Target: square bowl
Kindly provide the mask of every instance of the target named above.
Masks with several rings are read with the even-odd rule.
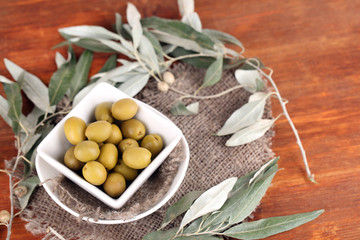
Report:
[[[120,209],[130,198],[162,163],[183,137],[181,130],[165,116],[150,106],[138,100],[132,98],[138,105],[138,111],[134,117],[144,123],[147,133],[155,133],[163,137],[164,146],[163,150],[151,161],[150,165],[146,167],[118,198],[112,198],[99,188],[91,184],[63,164],[63,158],[67,149],[72,146],[65,137],[64,130],[64,123],[70,117],[75,116],[81,118],[87,123],[91,122],[95,120],[94,113],[95,107],[100,103],[107,101],[114,102],[121,99],[130,97],[116,88],[106,83],[100,83],[86,95],[54,128],[40,144],[37,149],[38,159],[36,165],[40,180],[43,182],[48,179],[46,172],[54,171],[65,176],[89,193],[113,209]],[[176,181],[182,181],[186,172],[182,172],[180,178],[178,176]],[[188,160],[187,158],[187,163],[182,167],[182,171],[186,171]],[[38,163],[42,161],[45,163],[46,169]],[[52,190],[45,185],[44,186],[48,193]],[[58,199],[54,199],[53,193],[49,195],[58,203]],[[176,183],[174,187],[178,188],[180,184]]]

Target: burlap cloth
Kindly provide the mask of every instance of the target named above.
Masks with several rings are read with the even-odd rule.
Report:
[[[212,134],[219,130],[231,113],[247,102],[250,94],[241,88],[221,97],[213,99],[201,100],[199,114],[190,116],[172,116],[169,110],[180,96],[172,91],[165,93],[158,90],[154,81],[150,81],[145,89],[136,97],[154,107],[167,116],[182,130],[190,148],[190,163],[184,180],[178,191],[164,206],[154,213],[144,218],[134,222],[114,225],[106,225],[91,223],[81,220],[68,213],[56,204],[45,191],[43,187],[39,187],[34,194],[28,207],[21,216],[27,222],[26,227],[31,233],[45,235],[44,239],[60,239],[49,230],[49,226],[66,239],[108,239],[122,239],[126,240],[141,239],[144,235],[157,229],[162,221],[166,209],[186,193],[193,190],[205,190],[231,176],[239,177],[259,167],[273,156],[271,148],[271,139],[274,133],[272,130],[256,141],[239,147],[226,147],[225,143],[228,137],[217,137]],[[116,211],[107,207],[91,196],[83,191],[77,191],[73,183],[65,179],[60,180],[60,186],[57,190],[61,192],[63,188],[76,190],[64,193],[63,201],[73,207],[84,215],[108,219],[120,217],[125,218],[144,210],[141,206],[146,206],[160,197],[167,189],[171,182],[171,177],[176,173],[178,164],[184,158],[178,157],[182,155],[182,146],[178,146],[155,174],[147,183],[149,189],[143,188],[130,200],[131,204],[126,205],[124,210]],[[171,70],[177,78],[173,86],[178,89],[191,93],[201,85],[205,72],[185,64],[176,64]],[[234,77],[234,71],[224,71],[220,84],[201,90],[200,95],[208,95],[215,94],[238,84]],[[264,117],[268,118],[272,116],[269,102],[265,109]],[[156,181],[164,183],[159,186],[150,181]],[[186,103],[195,102],[195,99],[187,99]],[[70,184],[75,188],[67,188]]]

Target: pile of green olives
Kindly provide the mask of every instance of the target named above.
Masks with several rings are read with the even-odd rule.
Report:
[[[86,124],[84,120],[78,117],[71,117],[66,120],[64,126],[64,132],[67,139],[72,145],[66,152],[64,156],[64,164],[74,171],[81,173],[85,180],[94,185],[101,187],[110,196],[115,198],[120,196],[125,190],[127,185],[136,178],[141,170],[145,168],[151,163],[152,159],[158,155],[163,148],[163,141],[161,136],[157,134],[147,134],[145,124],[134,117],[138,110],[138,105],[133,99],[121,99],[113,103],[111,102],[104,102],[97,105],[95,109],[95,121],[90,123]]]

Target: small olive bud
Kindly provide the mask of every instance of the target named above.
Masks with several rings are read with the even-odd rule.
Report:
[[[163,77],[164,81],[170,85],[174,83],[175,82],[175,78],[172,72],[166,71],[165,73],[164,71]]]
[[[21,186],[17,186],[14,190],[14,194],[19,198],[22,198],[23,197],[27,194],[28,190],[26,186],[20,185]]]
[[[2,223],[7,224],[10,220],[10,213],[6,210],[1,210],[0,213],[0,223]]]
[[[163,92],[167,92],[169,88],[169,84],[165,82],[158,82],[157,86],[159,90]]]

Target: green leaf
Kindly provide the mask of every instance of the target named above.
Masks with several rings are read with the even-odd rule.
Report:
[[[118,40],[120,36],[100,26],[93,26],[83,25],[81,26],[74,26],[70,27],[62,28],[58,30],[61,35],[66,39],[75,38],[80,38],[99,39],[114,39]]]
[[[248,103],[245,104],[240,108],[231,114],[231,115],[226,121],[222,128],[215,134],[219,136],[231,134],[236,132],[243,128],[253,124],[261,118],[263,114],[266,100],[272,93],[265,94],[267,93],[256,93],[252,95],[258,96],[256,100],[250,99]]]
[[[140,21],[143,27],[153,28],[162,32],[165,32],[171,35],[186,39],[192,40],[199,44],[202,47],[209,49],[213,49],[214,43],[208,36],[197,31],[190,26],[177,20],[173,20],[165,19],[157,17],[151,17],[149,18],[145,18]]]
[[[130,3],[128,3],[127,10],[126,9],[127,18],[128,22],[132,29],[131,30],[133,42],[135,49],[139,46],[143,32],[142,27],[140,22],[141,16],[140,14],[134,5]]]
[[[217,58],[216,61],[211,64],[207,70],[205,76],[203,83],[201,87],[205,87],[214,85],[215,84],[221,80],[222,72],[223,60],[222,56],[221,56]]]
[[[12,121],[8,115],[9,108],[8,103],[8,102],[5,98],[0,95],[0,115],[9,126],[12,126]]]
[[[28,178],[17,185],[21,186],[25,186],[27,189],[27,193],[22,197],[18,197],[19,203],[22,210],[25,209],[28,204],[30,198],[33,192],[40,182],[39,178],[37,176],[33,176],[33,177]]]
[[[7,116],[12,120],[12,127],[15,134],[19,133],[19,125],[21,117],[22,105],[22,99],[20,87],[15,81],[14,83],[10,84],[3,84],[5,93],[6,93],[8,104],[8,112]]]
[[[132,78],[120,85],[118,89],[119,89],[131,97],[135,96],[138,93],[142,90],[147,83],[150,76],[149,74],[140,74],[136,77]]]
[[[168,240],[175,236],[177,232],[177,228],[173,228],[166,231],[155,231],[148,234],[142,239],[144,240]]]
[[[203,29],[203,31],[202,32],[210,37],[219,41],[222,43],[228,43],[236,45],[244,49],[244,47],[242,44],[238,39],[231,35],[224,32],[219,31],[211,29]]]
[[[181,199],[167,209],[165,217],[162,224],[161,225],[160,229],[164,228],[166,226],[177,217],[179,216],[188,210],[193,203],[204,191],[191,191],[183,196]]]
[[[92,62],[93,58],[93,54],[90,50],[85,50],[80,57],[76,65],[74,74],[72,76],[70,85],[70,89],[69,98],[72,100],[79,91],[87,84],[88,76]]]
[[[153,34],[145,29],[143,31],[144,36],[150,41],[157,54],[159,54],[161,56],[163,51],[159,41],[158,40]]]
[[[249,189],[249,192],[243,197],[239,197],[242,199],[238,203],[236,208],[229,208],[223,212],[224,214],[230,216],[229,221],[232,224],[238,223],[242,221],[252,213],[260,203],[261,199],[265,194],[271,183],[273,178],[278,170],[278,166],[276,165],[272,167],[268,171],[261,176],[252,183]]]
[[[316,211],[285,216],[278,217],[274,217],[263,219],[256,221],[243,223],[226,230],[223,234],[230,237],[239,238],[246,240],[251,239],[261,239],[283,232],[290,230],[306,223],[315,219],[325,211],[323,210]]]
[[[192,12],[192,13],[186,15],[180,20],[184,23],[190,26],[194,29],[199,32],[202,32],[202,24],[199,16],[196,12]]]
[[[187,106],[186,107],[182,101],[178,101],[171,109],[170,112],[175,116],[183,116],[194,115],[198,113],[198,108],[199,104],[198,102],[191,104]]]
[[[20,81],[21,83],[20,85],[25,94],[34,104],[36,106],[44,111],[48,111],[50,105],[47,97],[48,93],[48,89],[44,83],[40,79],[34,75],[26,71],[8,59],[4,59],[5,65],[15,81]]]
[[[115,19],[116,17],[115,24],[116,32],[121,35],[122,27],[122,18],[120,14],[119,13],[115,13]]]
[[[237,178],[233,177],[225,180],[217,185],[212,187],[203,193],[193,204],[186,213],[181,222],[179,229],[182,229],[185,225],[198,218],[204,215],[215,211],[221,208],[223,204],[224,204],[228,197],[229,192],[231,191],[233,187],[236,182]]]
[[[98,73],[102,73],[107,72],[115,68],[117,63],[117,54],[112,54],[107,60]],[[91,78],[89,84],[91,84],[97,81],[101,77],[99,77]]]
[[[209,234],[201,234],[203,235],[195,236],[185,236],[177,237],[176,240],[215,240],[224,239],[222,238],[218,238],[220,237],[213,236]]]
[[[53,106],[59,103],[60,100],[62,99],[69,88],[71,84],[71,80],[73,75],[75,71],[75,66],[76,60],[74,55],[73,54],[70,61],[64,64],[55,72],[53,74],[50,80],[49,85],[49,100],[50,106]]]
[[[238,131],[228,139],[225,145],[228,146],[237,146],[245,144],[253,141],[261,137],[272,127],[275,122],[280,116],[280,114],[277,118],[273,119],[261,119],[257,121],[253,124]]]
[[[107,53],[114,53],[115,51],[115,50],[109,47],[100,41],[101,40],[86,38],[72,38],[67,41],[68,42],[72,43],[78,46],[89,50],[94,52]]]
[[[226,222],[228,222],[231,217],[236,215],[240,211],[242,206],[249,194],[253,189],[257,181],[262,180],[277,171],[277,166],[278,158],[274,158],[265,164],[257,170],[253,171],[242,177],[238,179],[232,190],[229,194],[229,198],[219,210],[206,218],[203,225],[203,229],[212,228],[217,225]]]
[[[244,86],[244,89],[251,93],[254,93],[263,89],[264,85],[264,83],[262,82],[260,74],[258,70],[249,70],[237,69],[235,72],[235,77],[236,79],[239,83],[240,84]]]
[[[247,59],[247,61],[249,61],[256,66],[258,66],[260,68],[265,68],[265,66],[259,58],[254,58],[250,59]],[[257,70],[257,68],[255,68],[247,63],[246,62],[238,68],[241,68],[239,69],[248,70]]]
[[[144,36],[142,36],[139,48],[139,52],[140,52],[142,58],[146,60],[147,65],[151,67],[151,69],[155,70],[156,73],[160,73],[158,59],[154,49],[149,39]]]
[[[181,60],[181,61],[196,67],[199,68],[209,68],[209,67],[216,59],[217,58],[207,57],[192,57],[190,58],[186,58]],[[177,47],[171,52],[171,56],[176,57],[178,57],[186,55],[194,54],[197,53],[193,51],[189,51],[181,47]]]

